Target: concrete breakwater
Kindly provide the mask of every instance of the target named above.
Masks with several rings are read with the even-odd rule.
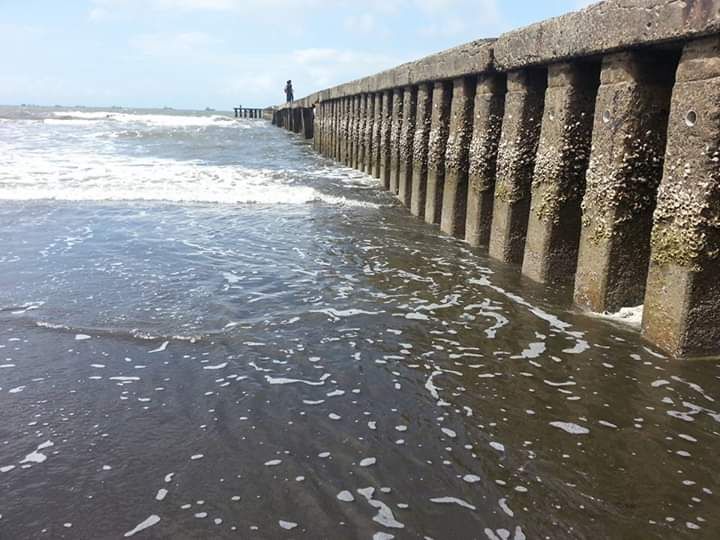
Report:
[[[492,258],[519,266],[527,277],[546,284],[574,284],[574,303],[596,313],[644,303],[642,333],[647,340],[676,357],[718,355],[720,349],[720,0],[608,0],[579,11],[505,34],[494,40],[478,40],[366,78],[321,91],[276,109],[272,122],[310,138],[316,151],[379,178],[414,215],[475,246],[486,248]]]

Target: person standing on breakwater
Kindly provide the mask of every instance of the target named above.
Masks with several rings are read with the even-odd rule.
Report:
[[[287,102],[292,102],[294,98],[293,91],[292,83],[291,80],[288,80],[285,87],[286,99]]]

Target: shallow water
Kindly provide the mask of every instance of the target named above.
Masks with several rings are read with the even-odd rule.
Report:
[[[516,268],[501,265],[411,217],[375,180],[315,155],[304,140],[260,121],[163,111],[69,111],[0,109],[0,366],[0,538],[471,538],[717,538],[720,534],[717,457],[720,446],[720,362],[672,362],[642,342],[634,328],[573,312],[563,291],[552,291],[523,280]]]

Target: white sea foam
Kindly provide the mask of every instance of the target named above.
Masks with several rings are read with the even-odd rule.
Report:
[[[194,127],[216,127],[245,128],[251,125],[247,122],[239,121],[225,115],[205,115],[201,116],[164,114],[138,114],[113,111],[58,111],[53,113],[56,118],[46,119],[44,123],[73,123],[77,125],[85,125],[102,122],[110,122],[118,124],[143,124],[148,126],[173,128]]]
[[[610,313],[606,312],[602,313],[591,313],[596,317],[624,323],[634,327],[641,327],[643,314],[644,305],[638,305],[640,306],[628,307],[624,307],[614,313]]]
[[[243,167],[238,165],[212,165],[196,160],[181,160],[97,153],[91,150],[74,149],[56,153],[37,150],[31,151],[0,142],[0,200],[119,201],[153,201],[175,203],[201,203],[278,205],[322,203],[340,206],[376,207],[376,204],[324,194],[314,188],[295,184],[281,172]]]
[[[131,537],[139,532],[155,525],[161,521],[160,517],[156,515],[151,515],[133,529],[125,533],[123,537]]]

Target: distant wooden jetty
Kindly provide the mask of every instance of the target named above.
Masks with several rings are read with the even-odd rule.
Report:
[[[252,108],[234,107],[234,116],[237,118],[263,118],[263,109],[256,108]]]

